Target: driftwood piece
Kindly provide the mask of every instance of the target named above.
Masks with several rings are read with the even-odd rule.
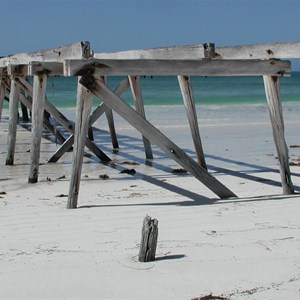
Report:
[[[151,219],[151,217],[147,215],[143,221],[142,234],[138,261],[143,262],[154,261],[155,259],[158,235],[158,220],[156,219]]]
[[[188,76],[178,76],[178,80],[180,87],[185,107],[188,119],[193,141],[197,156],[197,159],[200,165],[207,170],[204,154],[201,141],[196,110],[191,85]]]
[[[14,163],[15,148],[16,142],[17,127],[18,117],[18,106],[20,91],[20,89],[16,82],[14,76],[11,80],[10,92],[9,99],[9,114],[8,135],[7,150],[6,165],[13,165]]]
[[[44,110],[45,96],[46,90],[47,76],[43,74],[44,75],[35,76],[33,82],[32,115],[32,128],[31,130],[32,134],[32,138],[30,156],[30,168],[29,172],[28,183],[36,183],[38,180],[39,163],[40,155],[40,149],[42,133],[43,125]]]
[[[269,111],[273,132],[273,136],[277,152],[281,177],[282,185],[284,194],[294,194],[294,189],[291,177],[289,165],[289,161],[288,148],[285,141],[284,128],[284,123],[282,110],[282,106],[280,101],[280,97],[279,84],[280,80],[278,77],[268,76],[263,76],[264,82],[266,95],[269,107]]]

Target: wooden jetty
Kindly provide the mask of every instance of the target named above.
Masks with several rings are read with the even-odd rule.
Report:
[[[202,147],[194,100],[191,87],[190,76],[259,76],[263,78],[273,131],[274,140],[278,154],[283,193],[291,195],[294,191],[288,161],[288,151],[284,135],[284,123],[279,92],[280,80],[281,76],[289,76],[291,71],[291,62],[281,59],[300,58],[300,42],[250,45],[216,48],[213,43],[185,46],[179,46],[108,53],[93,53],[89,42],[81,42],[62,47],[4,57],[0,59],[0,118],[5,97],[9,99],[9,122],[6,165],[13,165],[14,159],[19,101],[31,112],[32,132],[31,155],[29,166],[28,183],[38,182],[40,147],[43,125],[53,133],[62,144],[55,154],[48,161],[55,162],[73,146],[73,160],[67,207],[72,209],[77,207],[84,147],[86,146],[102,161],[110,161],[109,157],[96,145],[89,133],[89,129],[98,118],[105,113],[109,126],[113,148],[119,148],[114,125],[113,112],[117,113],[141,133],[143,141],[146,159],[153,159],[151,143],[157,146],[220,198],[238,197],[229,189],[208,172]],[[177,76],[195,148],[197,162],[193,159],[146,119],[141,88],[139,82],[139,76]],[[54,106],[45,97],[47,77],[54,76],[74,76],[78,78],[77,91],[76,122],[69,120]],[[48,120],[47,115],[56,119],[71,135],[67,140],[56,131]],[[112,91],[106,84],[106,76],[117,76],[125,76],[116,89]],[[121,95],[127,88],[131,90],[135,104],[135,109],[122,100]],[[92,112],[92,95],[98,96],[102,103]],[[32,77],[32,85],[28,82],[27,77]]]

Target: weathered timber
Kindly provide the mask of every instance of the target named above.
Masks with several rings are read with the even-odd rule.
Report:
[[[231,46],[221,47],[215,49],[216,54],[216,58],[227,59],[270,59],[274,58],[281,59],[285,59],[300,58],[300,42],[284,42],[282,43],[256,44],[250,45]]]
[[[119,147],[119,146],[118,142],[115,128],[114,121],[113,113],[111,109],[107,109],[105,112],[106,118],[108,123],[109,129],[110,134],[112,142],[112,145],[114,149],[118,149]]]
[[[280,81],[278,77],[268,76],[263,76],[267,100],[268,101],[270,117],[272,126],[273,132],[274,141],[276,146],[279,163],[282,185],[284,194],[294,194],[294,189],[291,177],[289,165],[289,160],[288,149],[285,141],[284,130],[284,123],[282,110],[282,106],[280,100],[280,96],[279,83]]]
[[[72,146],[74,142],[74,138],[73,133],[65,142],[54,154],[48,161],[49,163],[53,163],[58,161],[62,156],[63,154],[69,150]],[[96,122],[99,117],[108,110],[110,110],[110,109],[105,103],[101,103],[93,112],[91,116],[90,117],[89,123],[89,127],[93,125],[92,124]],[[114,89],[115,94],[120,95],[129,87],[129,83],[128,78],[126,78],[116,87],[115,91]],[[117,149],[119,147],[115,131],[112,131],[110,127],[110,133],[111,135],[113,148]],[[104,161],[108,161],[105,157]]]
[[[5,84],[5,78],[1,78],[0,83],[0,121],[1,121],[3,106],[5,98],[5,89],[6,91]]]
[[[222,60],[218,59],[186,60],[174,60],[168,59],[164,60],[152,59],[130,60],[115,60],[91,59],[89,60],[65,60],[64,65],[64,76],[71,76],[98,75],[104,76],[115,75],[131,76],[148,75],[155,75],[159,76],[170,75],[179,75],[218,76],[251,76],[272,75],[276,76],[289,75],[291,65],[289,61],[273,60]]]
[[[111,136],[112,144],[114,149],[118,149],[119,147],[114,123],[114,119],[112,110],[108,107],[106,105],[106,108],[105,113],[109,128],[110,136]],[[107,77],[103,76],[99,76],[101,77],[98,79],[102,80],[103,83],[107,84]]]
[[[236,195],[211,175],[207,171],[191,158],[181,149],[149,122],[142,117],[142,116],[116,95],[100,81],[96,81],[94,77],[90,76],[81,77],[80,83],[98,97],[122,117],[142,134],[155,144],[171,158],[173,159],[186,170],[196,177],[201,182],[208,188],[221,198],[237,197]]]
[[[237,46],[215,47],[215,58],[224,59],[267,59],[274,58],[283,59],[300,58],[300,42],[284,42],[280,43],[275,43],[244,45]],[[188,45],[178,46],[174,46],[136,50],[131,50],[107,53],[95,53],[93,57],[100,59],[193,59],[197,60],[205,58],[205,45],[211,44],[213,43],[207,43],[203,44]]]
[[[27,108],[21,101],[22,120],[24,122],[29,122],[29,117]]]
[[[40,149],[42,134],[43,124],[44,108],[46,88],[47,79],[47,75],[40,75],[38,76],[34,76],[33,83],[32,106],[32,126],[31,130],[32,134],[32,138],[30,154],[30,166],[28,179],[28,183],[35,183],[38,181],[39,165],[40,153]]]
[[[45,116],[44,116],[43,120],[43,124],[57,139],[60,143],[64,143],[66,139],[58,132]],[[30,96],[27,97],[21,93],[20,96],[20,102],[30,111],[32,111],[32,97]],[[19,81],[15,81],[18,83],[19,85]],[[44,111],[46,112],[45,108]]]
[[[73,134],[67,138],[64,142],[52,156],[48,161],[48,163],[54,163],[58,161],[63,155],[65,153],[70,150],[74,142],[74,136]]]
[[[180,87],[184,103],[190,128],[191,129],[192,137],[197,156],[197,159],[200,165],[207,170],[203,149],[201,141],[196,110],[191,85],[188,76],[178,76],[179,85]]]
[[[18,117],[18,105],[19,101],[20,89],[16,82],[14,76],[13,78],[12,76],[11,81],[9,100],[9,116],[8,133],[7,150],[6,165],[13,165],[14,163],[15,148],[16,142],[17,127]]]
[[[89,118],[91,113],[92,105],[92,93],[83,86],[78,82],[77,93],[76,118],[74,140],[74,145],[72,165],[72,170],[70,182],[68,199],[67,208],[71,209],[77,207],[78,197],[80,184],[80,180],[82,167],[83,154],[87,136],[89,125]]]
[[[66,129],[72,133],[74,132],[74,122],[73,122],[69,120],[52,104],[49,101],[45,100],[44,106],[46,111],[51,115],[56,118],[57,121],[63,125]],[[87,142],[87,147],[101,160],[106,161],[110,161],[110,158],[92,142]],[[50,158],[48,162],[55,162],[62,156],[58,156],[61,155],[70,149],[69,143],[71,139],[68,139],[68,143],[67,144],[62,146],[65,151],[64,152],[60,151],[56,153]],[[19,78],[18,82],[22,88],[26,90],[30,96],[31,94],[32,96],[32,88],[30,84],[25,80],[21,78]],[[52,132],[51,128],[48,123],[45,123],[49,130]],[[62,141],[59,136],[59,133],[55,135]],[[64,138],[63,143],[66,142]]]
[[[58,75],[63,74],[63,63],[61,62],[49,62],[45,63],[39,62],[30,62],[28,66],[27,72],[29,72],[25,75],[29,75],[32,76],[41,74],[54,75]]]
[[[45,61],[60,62],[66,59],[88,58],[93,55],[90,47],[90,43],[87,41],[82,41],[73,44],[55,48],[37,51],[31,52],[22,53],[5,57],[0,59],[0,68],[6,67],[10,64],[15,65],[27,65],[33,61],[40,62]]]
[[[157,219],[153,219],[149,216],[147,215],[144,219],[143,223],[142,232],[141,242],[140,247],[138,260],[141,262],[145,262],[154,261],[155,259],[156,250],[158,237],[158,221]]]
[[[66,129],[72,132],[73,132],[74,128],[74,122],[71,121],[66,118],[55,106],[45,99],[45,104],[44,102],[45,109],[49,114],[56,118],[58,122],[62,124]],[[28,82],[24,79],[20,77],[19,77],[17,82],[19,83],[21,88],[25,90],[28,94],[28,95],[32,97],[33,93],[33,91],[32,87],[29,82]]]
[[[135,76],[128,76],[129,80],[130,86],[135,104],[136,111],[144,118],[146,119],[144,104],[139,82],[139,77]],[[144,136],[143,137],[143,141],[146,158],[147,159],[153,159],[153,155],[150,141]]]
[[[197,45],[171,46],[167,47],[153,48],[137,50],[130,50],[117,52],[105,53],[94,53],[94,57],[100,59],[160,59],[190,59],[192,57],[198,60],[204,58],[204,44],[199,44]]]

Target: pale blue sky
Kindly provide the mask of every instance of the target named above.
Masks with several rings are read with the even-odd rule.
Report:
[[[208,42],[213,42],[218,46],[273,42],[300,41],[300,0],[294,0],[161,0],[8,0],[0,0],[1,15],[0,19],[1,55],[5,55],[60,46],[83,40],[89,40],[94,51],[101,52],[175,45],[194,44]]]

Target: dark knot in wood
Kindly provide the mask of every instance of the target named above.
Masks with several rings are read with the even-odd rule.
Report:
[[[204,51],[204,58],[209,58],[207,59],[215,58],[215,44],[213,43],[205,43],[204,45],[203,43]]]

